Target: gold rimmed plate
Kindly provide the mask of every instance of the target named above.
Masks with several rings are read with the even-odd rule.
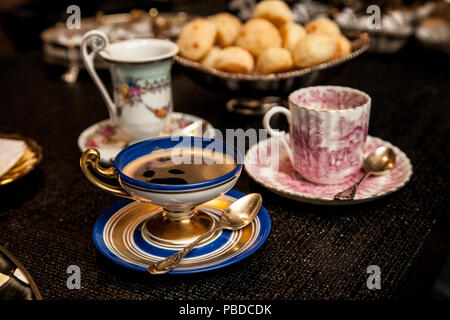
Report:
[[[163,242],[159,242],[146,236],[144,227],[147,219],[160,212],[161,208],[151,204],[145,204],[127,199],[121,199],[105,210],[94,225],[92,236],[97,249],[107,258],[119,265],[130,269],[145,272],[149,265],[170,256],[180,250]],[[203,272],[224,267],[237,262],[247,257],[253,253],[262,245],[269,235],[271,225],[270,216],[262,206],[257,216],[251,224],[242,229],[235,231],[223,230],[209,238],[191,251],[176,268],[168,274],[183,274]],[[197,208],[217,221],[223,211],[235,200],[245,195],[240,192],[231,189],[225,194]]]
[[[0,245],[0,300],[42,300],[42,296],[32,277],[24,267],[7,249]]]
[[[8,171],[4,175],[0,176],[0,186],[8,184],[17,180],[24,176],[30,172],[39,164],[42,159],[43,155],[42,151],[42,147],[33,140],[32,139],[23,137],[17,134],[4,134],[0,133],[0,138],[9,139],[21,140],[25,142],[27,146],[24,154],[14,166]]]

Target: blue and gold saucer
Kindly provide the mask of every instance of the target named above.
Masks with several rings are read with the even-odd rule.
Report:
[[[130,269],[140,271],[145,271],[149,265],[169,256],[180,250],[180,248],[164,241],[159,241],[146,235],[146,223],[147,219],[161,212],[161,208],[155,205],[141,203],[127,199],[121,199],[105,210],[95,223],[93,230],[93,240],[98,250],[106,257],[117,264]],[[249,226],[237,231],[224,230],[214,234],[189,253],[176,268],[169,272],[169,274],[185,274],[202,272],[221,268],[242,260],[254,252],[262,245],[269,235],[271,224],[270,218],[265,208],[261,207],[257,217]],[[231,189],[225,194],[213,200],[201,205],[197,208],[218,221],[223,211],[235,200],[241,198],[245,194]]]

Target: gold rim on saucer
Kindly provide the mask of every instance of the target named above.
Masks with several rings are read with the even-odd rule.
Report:
[[[29,138],[25,138],[17,134],[4,134],[0,133],[0,138],[20,140],[24,141],[26,143],[27,147],[24,154],[14,166],[8,171],[4,175],[0,176],[0,186],[8,184],[19,179],[27,174],[31,171],[41,162],[43,155],[42,151],[42,147],[33,140]]]

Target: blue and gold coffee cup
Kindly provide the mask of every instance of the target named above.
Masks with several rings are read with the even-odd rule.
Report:
[[[183,245],[193,240],[214,226],[214,220],[206,213],[196,210],[197,206],[214,199],[230,190],[234,185],[239,177],[242,170],[243,158],[240,152],[232,146],[222,141],[197,137],[165,137],[146,140],[132,145],[121,151],[114,160],[113,167],[105,168],[100,165],[100,155],[98,150],[92,148],[85,151],[80,160],[81,167],[88,180],[96,186],[115,195],[162,207],[160,213],[149,218],[144,231],[150,238],[157,239],[173,245]],[[114,179],[117,183],[111,184],[104,181],[96,176]]]

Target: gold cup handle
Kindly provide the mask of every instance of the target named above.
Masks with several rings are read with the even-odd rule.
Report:
[[[113,167],[107,168],[102,167],[99,163],[100,157],[99,150],[92,148],[88,148],[83,154],[80,160],[80,165],[82,170],[84,174],[90,182],[101,189],[109,192],[117,196],[134,199],[130,194],[121,187],[117,186],[111,185],[98,179],[91,171],[88,167],[91,167],[95,173],[104,177],[107,178],[117,179],[116,174]]]

